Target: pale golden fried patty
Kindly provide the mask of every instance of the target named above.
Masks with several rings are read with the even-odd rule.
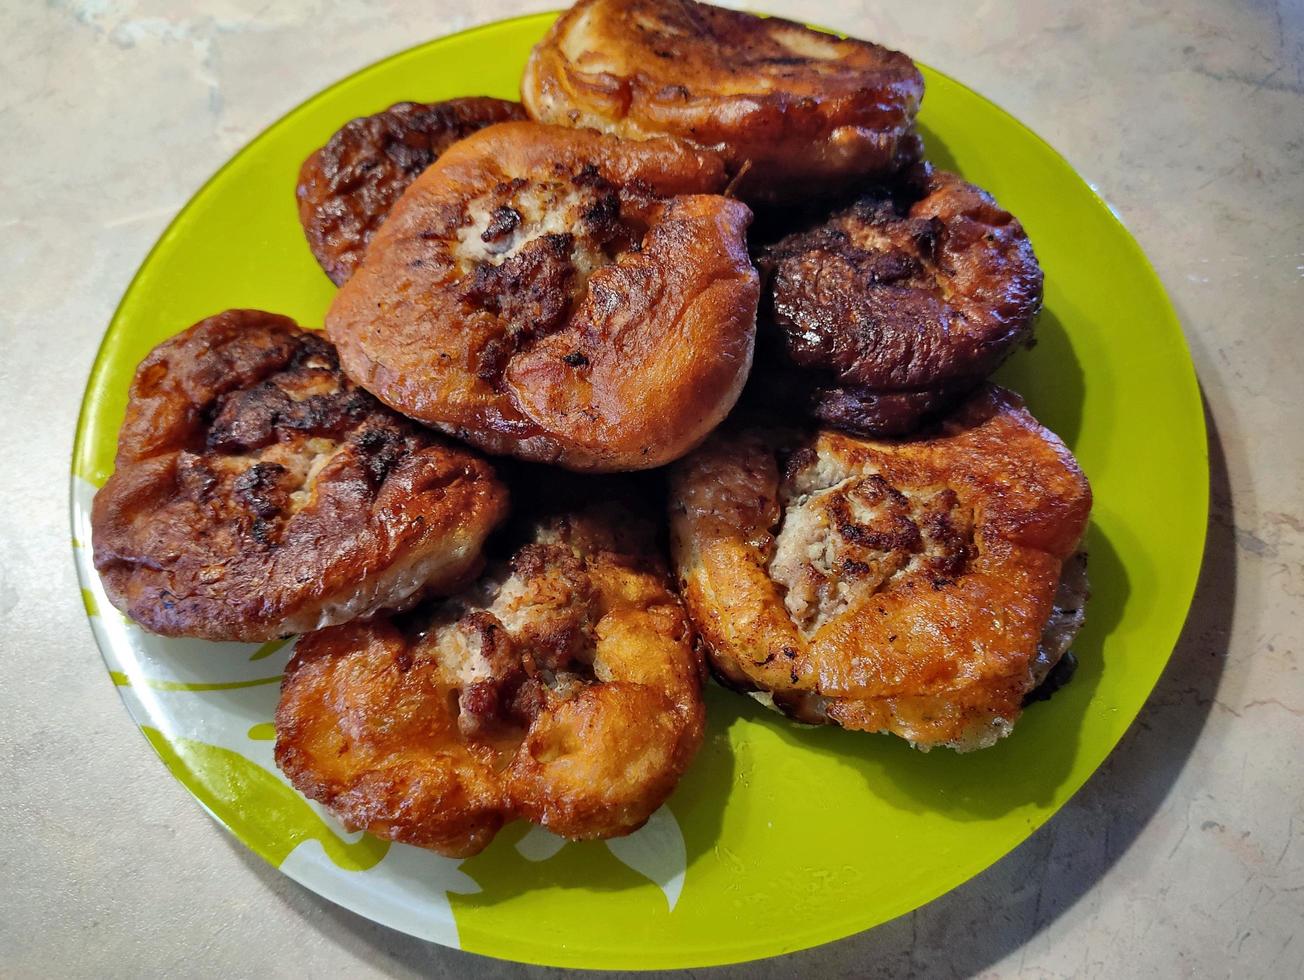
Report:
[[[561,16],[531,55],[522,82],[522,99],[531,116],[543,122],[588,127],[635,139],[667,133],[720,151],[735,174],[748,164],[737,191],[748,201],[792,201],[829,192],[854,178],[888,175],[919,156],[921,147],[911,128],[923,94],[923,78],[908,56],[864,41],[822,33],[780,18],[765,18],[686,0],[581,0]]]
[[[525,522],[524,541],[465,593],[402,615],[338,627],[301,638],[285,675],[276,721],[276,761],[294,785],[352,827],[459,857],[482,851],[503,823],[520,817],[572,839],[616,837],[637,829],[666,800],[699,747],[703,734],[702,670],[683,608],[667,586],[667,572],[648,525],[620,505],[610,504],[571,509]]]
[[[667,138],[635,142],[587,131],[527,123],[506,123],[481,130],[450,148],[407,189],[370,245],[362,265],[339,292],[325,322],[349,376],[399,411],[491,452],[588,471],[646,469],[678,458],[702,440],[735,403],[751,364],[760,283],[746,251],[747,206],[718,194],[726,181],[719,157]]]
[[[506,513],[506,491],[487,462],[393,413],[342,376],[332,347],[321,335],[302,330],[286,317],[251,310],[232,310],[207,319],[157,346],[136,371],[119,440],[115,472],[95,498],[92,511],[94,561],[112,603],[151,632],[219,640],[260,641],[335,624],[406,603],[424,589],[454,590],[479,569],[481,542]]]
[[[1067,645],[1063,635],[1082,619],[1068,590],[1055,610],[1063,566],[1079,545],[1092,501],[1087,481],[1063,443],[1034,420],[1017,395],[988,384],[934,430],[905,441],[868,441],[828,430],[812,434],[760,430],[717,434],[673,471],[671,501],[672,540],[683,597],[718,675],[733,687],[772,694],[775,706],[807,722],[835,723],[850,729],[893,732],[924,748],[942,744],[965,750],[989,745],[1010,730],[1026,695]],[[1039,657],[1045,631],[1049,649]]]

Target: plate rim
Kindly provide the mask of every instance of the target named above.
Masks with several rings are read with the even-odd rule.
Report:
[[[504,961],[568,968],[644,970],[720,966],[783,956],[867,932],[937,900],[1003,860],[1059,814],[1093,778],[1133,726],[1172,659],[1189,618],[1206,557],[1211,485],[1210,453],[1206,407],[1186,330],[1161,276],[1123,218],[1092,181],[1047,140],[998,103],[949,74],[916,59],[921,69],[975,98],[1034,141],[1073,175],[1126,239],[1132,262],[1140,266],[1162,300],[1164,317],[1185,356],[1173,375],[1180,375],[1181,396],[1197,423],[1192,434],[1203,476],[1195,490],[1199,527],[1191,537],[1191,550],[1198,560],[1183,564],[1185,580],[1167,588],[1178,593],[1184,613],[1165,630],[1172,633],[1146,696],[1100,760],[1050,813],[1034,815],[1024,834],[979,869],[937,876],[940,886],[923,890],[929,894],[871,925],[852,925],[840,918],[827,919],[797,936],[783,951],[758,951],[756,943],[712,947],[708,955],[694,955],[702,951],[660,950],[657,963],[639,963],[630,958],[633,954],[588,947],[581,949],[550,946],[456,924],[460,949]],[[543,22],[562,13],[555,9],[488,21],[427,39],[391,53],[339,77],[289,108],[251,136],[194,190],[156,238],[130,278],[101,335],[85,384],[76,420],[71,452],[68,507],[71,551],[80,588],[88,587],[77,552],[91,544],[77,541],[77,481],[91,482],[80,472],[87,450],[89,419],[99,403],[111,335],[152,259],[208,189],[269,133],[298,112],[352,79],[438,43],[529,21]],[[170,768],[119,690],[120,702],[166,772],[222,830],[248,850],[242,838],[210,810]],[[342,899],[322,893],[289,870],[268,860],[269,866],[321,898],[395,931],[404,932]],[[108,655],[93,628],[89,630],[106,671],[110,669]],[[492,941],[466,950],[463,940],[468,934]],[[840,30],[811,24],[826,32],[848,37]],[[88,628],[92,614],[86,609]]]

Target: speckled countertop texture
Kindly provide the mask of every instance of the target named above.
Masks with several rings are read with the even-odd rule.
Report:
[[[1298,0],[882,1],[771,2],[766,8],[900,47],[991,97],[1054,144],[1110,201],[1152,258],[1184,322],[1210,413],[1213,505],[1206,562],[1193,612],[1172,662],[1135,727],[1083,791],[1029,841],[987,872],[931,905],[870,932],[794,956],[710,973],[763,976],[1300,977],[1304,970],[1304,382],[1304,6]],[[511,976],[544,973],[423,944],[330,905],[272,870],[218,829],[158,763],[105,677],[80,604],[67,542],[67,465],[79,399],[98,341],[130,277],[170,218],[229,155],[289,108],[343,75],[419,40],[550,4],[495,0],[312,2],[12,0],[0,8],[0,244],[0,407],[0,647],[4,656],[0,703],[0,974],[8,976]]]

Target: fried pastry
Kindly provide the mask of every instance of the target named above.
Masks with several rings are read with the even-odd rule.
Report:
[[[676,459],[702,440],[735,403],[751,364],[759,284],[744,243],[750,213],[745,205],[717,194],[726,179],[718,156],[670,139],[626,141],[598,133],[530,123],[506,123],[475,133],[449,150],[410,187],[375,238],[361,267],[339,292],[325,321],[347,374],[391,407],[493,453],[591,471],[645,469]]]
[[[374,115],[353,119],[333,135],[327,144],[310,155],[301,168],[296,193],[300,220],[313,255],[336,286],[347,280],[360,262],[373,235],[406,187],[453,143],[490,124],[526,118],[520,103],[486,97],[468,97],[428,104],[402,102]]]
[[[523,520],[508,559],[493,564],[467,592],[396,617],[379,617],[302,637],[285,674],[276,720],[276,761],[293,785],[337,815],[348,826],[461,858],[481,851],[506,821],[523,818],[570,839],[604,838],[632,833],[666,800],[700,745],[703,733],[702,670],[683,608],[667,586],[668,575],[649,523],[619,503],[585,504],[572,501],[569,507]],[[586,499],[625,497],[594,477]]]
[[[532,118],[545,122],[588,127],[637,139],[665,133],[718,149],[741,178],[737,192],[748,201],[789,201],[829,192],[853,179],[891,174],[918,157],[922,147],[912,128],[923,93],[923,78],[908,56],[864,41],[819,32],[780,18],[765,18],[686,0],[581,0],[562,15],[531,54],[522,82],[522,99]]]
[[[935,429],[912,439],[869,441],[833,431],[759,430],[717,434],[672,473],[671,514],[674,559],[684,598],[717,675],[729,686],[752,692],[798,720],[900,735],[921,749],[941,745],[966,750],[988,746],[1011,730],[1025,697],[1063,653],[1080,623],[1085,579],[1074,556],[1088,520],[1091,498],[1087,480],[1062,442],[1036,422],[1017,395],[991,385],[983,387]]]
[[[342,376],[333,348],[321,335],[302,330],[286,317],[250,310],[232,310],[204,320],[156,347],[136,371],[119,440],[115,472],[93,500],[93,560],[113,605],[150,631],[167,635],[256,642],[327,626],[411,602],[425,589],[455,591],[480,569],[482,541],[506,513],[506,491],[487,462],[393,413]]]
[[[900,434],[951,408],[986,378],[1030,332],[1042,302],[1043,275],[1022,225],[981,189],[953,174],[924,167],[909,181],[869,191],[815,227],[785,237],[762,251],[759,262],[767,274],[764,323],[772,325],[813,416],[821,422],[858,434]]]

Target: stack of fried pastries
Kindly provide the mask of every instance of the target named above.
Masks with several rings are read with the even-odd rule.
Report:
[[[159,345],[136,370],[113,474],[93,503],[94,558],[110,600],[143,628],[165,635],[254,642],[299,633],[276,711],[276,762],[292,784],[354,828],[461,857],[481,851],[506,821],[524,819],[576,840],[633,832],[668,798],[703,739],[706,674],[801,723],[896,734],[920,748],[980,749],[1007,735],[1039,684],[1066,673],[1087,597],[1083,540],[1091,490],[1069,451],[1013,394],[986,379],[1033,332],[1044,276],[1021,223],[982,189],[928,164],[915,124],[925,86],[910,57],[877,45],[685,0],[579,0],[535,47],[521,83],[522,104],[484,97],[399,105],[349,123],[304,162],[295,199],[311,253],[338,288],[320,333],[260,310],[218,312]]]

